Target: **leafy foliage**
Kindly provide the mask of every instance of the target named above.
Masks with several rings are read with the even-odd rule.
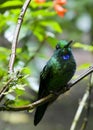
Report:
[[[93,46],[92,45],[88,45],[80,43],[79,44],[78,42],[74,44],[73,47],[78,48],[84,49],[84,50],[88,51],[92,51],[93,53]]]
[[[14,81],[11,85],[12,86],[10,90],[6,93],[6,99],[13,100],[12,105],[18,106],[29,103],[30,100],[30,102],[34,100],[35,100],[35,93],[37,90],[38,85],[37,85],[30,80],[30,82],[28,77],[38,77],[40,70],[42,67],[42,61],[46,62],[44,61],[50,58],[52,48],[54,48],[59,38],[60,39],[66,38],[69,40],[73,39],[77,41],[79,39],[80,42],[76,42],[73,46],[73,47],[78,48],[80,48],[87,51],[93,51],[93,46],[91,45],[82,44],[81,42],[83,33],[87,33],[78,28],[77,25],[78,20],[82,15],[87,14],[92,19],[93,14],[91,11],[91,5],[93,2],[92,0],[79,1],[68,1],[66,5],[65,5],[68,11],[65,16],[65,17],[61,18],[57,15],[58,13],[54,10],[53,3],[53,2],[49,0],[40,5],[33,0],[30,4],[26,13],[22,26],[19,38],[19,45],[16,51],[15,71],[16,73],[18,72],[22,73],[22,74],[21,78]],[[1,0],[0,3],[0,32],[1,36],[5,36],[11,43],[12,40],[13,32],[16,25],[19,14],[24,1],[22,0]],[[4,47],[0,47],[0,78],[2,83],[1,83],[0,87],[4,86],[3,85],[9,77],[7,76],[9,57],[11,50]],[[80,69],[83,69],[89,66],[88,62],[87,64],[82,65]],[[93,35],[92,30],[93,24],[88,32]],[[28,97],[28,89],[32,90],[31,91],[31,95],[30,93]],[[90,44],[92,40],[90,39]],[[18,75],[15,74],[17,78]],[[12,95],[12,99],[11,96],[8,95]]]

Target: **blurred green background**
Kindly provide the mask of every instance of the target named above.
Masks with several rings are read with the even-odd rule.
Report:
[[[62,39],[70,40],[74,40],[73,48],[73,52],[77,63],[77,70],[73,80],[80,74],[86,70],[89,66],[93,64],[93,0],[67,0],[67,3],[62,6],[68,10],[64,16],[65,17],[60,17],[56,12],[53,6],[53,1],[48,0],[42,4],[38,4],[33,0],[30,4],[26,12],[22,25],[19,37],[18,45],[15,63],[15,71],[21,71],[24,76],[19,82],[17,82],[16,88],[11,90],[13,92],[8,92],[4,100],[5,103],[8,99],[10,104],[12,100],[12,106],[20,106],[25,105],[31,103],[36,100],[39,84],[39,76],[40,72],[46,63],[53,53],[53,51],[57,42]],[[70,91],[65,93],[65,94],[60,96],[48,109],[43,119],[37,127],[34,127],[33,122],[34,112],[0,112],[0,130],[21,130],[19,129],[28,130],[32,129],[35,130],[69,130],[76,111],[80,101],[83,95],[90,79],[86,78],[73,87]],[[11,49],[12,41],[17,22],[22,6],[25,1],[23,0],[0,0],[0,82],[1,80],[0,89],[6,81],[7,77],[9,60]],[[93,122],[92,124],[93,116],[93,101],[91,103],[91,109],[88,124],[86,130],[90,130],[93,129]],[[79,129],[82,123],[83,118],[86,112],[85,108],[78,125],[77,130]],[[93,99],[93,93],[90,97]]]

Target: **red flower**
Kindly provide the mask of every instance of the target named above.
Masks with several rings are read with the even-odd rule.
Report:
[[[59,16],[64,17],[64,15],[67,11],[67,9],[63,8],[61,5],[57,4],[55,4],[54,7],[55,10]]]
[[[35,0],[36,3],[41,4],[46,2],[46,0]]]
[[[67,1],[65,0],[55,0],[55,4],[58,4],[63,5],[67,3]]]

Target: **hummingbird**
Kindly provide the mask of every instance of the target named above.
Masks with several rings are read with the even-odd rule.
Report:
[[[74,57],[72,53],[71,47],[71,43],[74,41],[69,41],[69,42],[65,40],[60,40],[62,41],[59,41],[53,54],[43,69],[40,74],[40,82],[38,96],[38,100],[47,96],[51,93],[51,92],[56,93],[63,89],[64,89],[65,86],[66,88],[67,83],[70,81],[74,74],[76,69],[76,63]],[[40,122],[43,117],[43,115],[44,115],[47,108],[51,102],[52,101],[48,102],[42,105],[37,107],[36,110],[34,118],[34,124],[35,126]]]

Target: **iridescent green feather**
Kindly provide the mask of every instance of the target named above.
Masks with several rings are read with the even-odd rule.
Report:
[[[42,72],[41,71],[40,80],[40,84],[38,96],[38,99],[40,99],[46,96],[52,91],[52,92],[56,92],[63,89],[74,74],[76,69],[76,63],[73,56],[70,45],[72,41],[68,42],[64,40],[61,40],[57,45],[53,55],[47,63]],[[46,103],[45,104],[38,107],[37,108],[35,113],[34,124],[35,125],[37,125],[39,123],[43,116],[46,110],[49,103],[50,102]]]

